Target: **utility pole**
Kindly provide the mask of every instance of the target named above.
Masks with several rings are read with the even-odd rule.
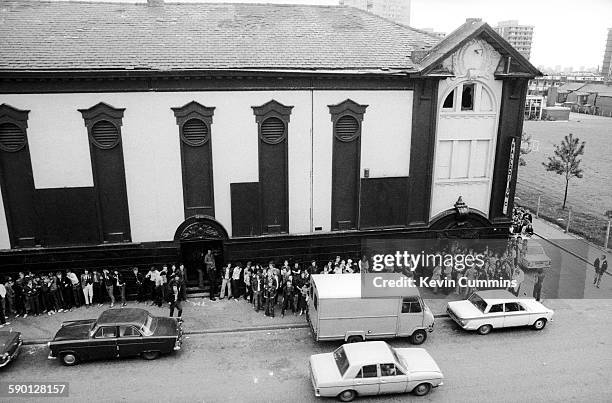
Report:
[[[604,249],[606,249],[607,250],[609,242],[611,228],[612,218],[612,210],[608,210],[605,214],[608,220],[606,234],[605,238]]]

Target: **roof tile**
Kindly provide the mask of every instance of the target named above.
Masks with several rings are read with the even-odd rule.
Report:
[[[333,6],[276,5],[270,4],[171,3],[156,8],[143,4],[72,2],[14,1],[3,1],[0,7],[0,70],[84,70],[139,69],[156,71],[181,70],[264,69],[307,69],[375,70],[384,69],[417,70],[410,57],[413,50],[432,47],[440,40],[428,34],[353,8]]]

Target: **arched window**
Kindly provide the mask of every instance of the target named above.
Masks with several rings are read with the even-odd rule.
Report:
[[[119,108],[101,102],[89,108],[77,110],[82,114],[88,135],[93,175],[93,182],[96,189],[97,205],[99,217],[99,226],[100,242],[131,242],[131,234],[124,160],[121,137],[122,121],[125,109]]]
[[[332,168],[331,230],[350,230],[359,228],[360,181],[361,143],[361,125],[368,105],[361,105],[348,99],[338,104],[328,106],[333,124]]]
[[[285,233],[289,232],[289,203],[288,160],[288,136],[290,117],[293,106],[285,106],[274,99],[262,105],[252,107],[258,128],[259,190],[260,221],[261,233],[266,234]]]
[[[184,215],[186,219],[192,216],[201,215],[215,217],[212,149],[212,131],[213,117],[215,108],[202,105],[194,100],[181,107],[172,107],[179,130],[182,176]]]

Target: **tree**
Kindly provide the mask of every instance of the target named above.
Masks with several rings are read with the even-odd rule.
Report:
[[[572,133],[565,136],[563,140],[560,144],[556,144],[554,151],[555,156],[549,157],[547,163],[542,163],[545,167],[547,171],[551,171],[564,176],[566,183],[562,209],[565,209],[568,190],[569,182],[572,177],[579,178],[583,178],[583,172],[580,166],[581,160],[579,157],[584,154],[585,143],[584,141],[580,142],[579,138],[574,138]]]
[[[524,166],[526,165],[526,161],[524,157],[524,155],[529,154],[532,150],[533,144],[531,135],[524,132],[523,133],[521,139],[520,153],[519,160],[519,166]]]

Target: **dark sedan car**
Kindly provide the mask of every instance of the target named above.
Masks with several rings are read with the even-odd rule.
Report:
[[[23,342],[21,336],[21,332],[0,331],[0,368],[7,365],[19,354],[20,348]]]
[[[109,309],[102,313],[98,319],[70,321],[64,322],[52,341],[48,343],[50,350],[49,359],[55,359],[59,358],[64,365],[74,365],[80,361],[138,356],[151,360],[156,358],[160,355],[180,350],[182,342],[182,319],[152,316],[147,310],[135,308],[122,308],[120,309]]]

